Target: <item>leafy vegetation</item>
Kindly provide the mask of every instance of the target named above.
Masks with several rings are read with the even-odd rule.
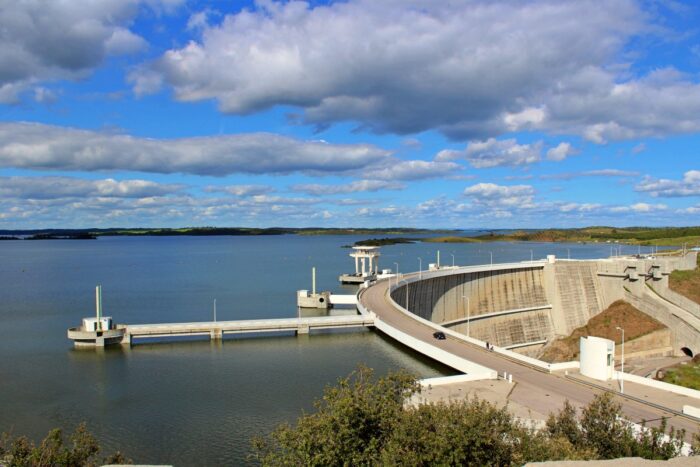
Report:
[[[686,387],[693,389],[700,390],[700,356],[696,356],[689,362],[684,362],[684,364],[679,364],[664,370],[664,375],[662,381]]]
[[[298,228],[273,227],[269,228],[224,227],[203,227],[166,228],[119,228],[97,229],[56,229],[34,230],[0,230],[0,235],[17,236],[47,235],[52,236],[74,236],[82,234],[101,236],[209,236],[224,235],[228,236],[251,235],[283,235],[287,234],[302,235],[414,235],[444,233],[448,236],[424,238],[421,241],[437,243],[453,243],[503,241],[577,242],[622,242],[630,244],[669,246],[677,246],[686,243],[693,245],[700,244],[700,227],[657,228],[641,227],[620,228],[610,227],[589,227],[577,229],[548,229],[493,232],[475,237],[469,236],[461,236],[459,230],[423,229],[390,227],[386,228],[322,228],[318,227]]]
[[[450,236],[445,237],[437,237],[427,238],[423,239],[424,242],[433,243],[476,243],[484,241],[477,237],[468,237]]]
[[[548,460],[601,459],[636,456],[652,459],[666,459],[679,455],[685,433],[667,430],[671,440],[663,441],[668,427],[664,424],[635,435],[630,423],[622,419],[621,406],[608,394],[599,396],[579,414],[569,403],[558,413],[550,416],[543,430],[533,430],[514,418],[507,410],[476,399],[448,404],[443,403],[406,406],[406,400],[420,389],[416,380],[404,372],[393,373],[383,378],[375,379],[370,369],[361,367],[347,378],[341,379],[337,386],[327,388],[322,399],[315,403],[316,412],[301,416],[296,425],[282,424],[269,436],[254,438],[251,459],[265,466],[381,465],[427,466],[432,465],[521,465],[527,462]]]
[[[629,244],[637,244],[647,246],[677,246],[687,242],[692,245],[700,244],[700,227],[658,228],[636,227],[625,228],[603,227],[589,227],[578,229],[556,229],[526,230],[502,233],[491,233],[474,237],[438,237],[427,240],[433,242],[453,243],[462,242],[521,241],[554,242],[621,242]]]
[[[397,244],[409,244],[414,243],[421,240],[419,239],[408,238],[400,237],[396,237],[392,238],[374,238],[355,242],[353,246],[383,246]]]
[[[10,467],[88,467],[107,464],[130,464],[131,461],[118,452],[103,459],[98,458],[100,450],[99,444],[93,435],[89,433],[84,424],[80,424],[69,438],[67,444],[60,429],[51,430],[41,443],[37,446],[25,436],[14,438],[7,434],[0,435],[0,465]]]

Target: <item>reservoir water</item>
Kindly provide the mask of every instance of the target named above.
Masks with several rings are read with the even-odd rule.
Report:
[[[381,374],[404,367],[421,378],[449,374],[453,371],[425,359],[376,332],[367,330],[317,333],[306,336],[267,336],[227,338],[220,344],[201,339],[143,343],[101,351],[73,349],[65,330],[94,313],[94,285],[102,284],[105,314],[124,324],[212,320],[213,300],[217,300],[218,320],[289,317],[296,316],[295,290],[311,288],[310,267],[317,267],[317,289],[352,294],[356,288],[339,286],[337,275],[354,270],[354,263],[343,246],[367,237],[287,235],[252,237],[104,237],[97,240],[0,241],[0,431],[27,435],[37,441],[55,426],[70,431],[83,420],[99,439],[106,453],[120,450],[137,463],[168,463],[176,465],[239,465],[245,462],[252,436],[267,433],[282,421],[294,421],[304,410],[309,411],[325,387],[364,363]],[[440,244],[420,243],[386,246],[381,249],[380,267],[413,271],[434,261],[439,248],[443,264],[471,265],[493,262],[521,261],[553,254],[581,259],[609,256],[609,244],[497,243],[479,244]],[[626,247],[627,253],[636,253],[636,247]]]

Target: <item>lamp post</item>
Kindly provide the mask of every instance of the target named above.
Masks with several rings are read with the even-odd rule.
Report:
[[[216,306],[216,300],[215,298],[213,304],[213,308],[214,322],[218,321],[217,320],[217,318],[216,311],[217,311]]]
[[[398,287],[399,273],[399,263],[395,262],[393,263],[396,267],[396,284]]]
[[[467,300],[467,337],[470,337],[470,300],[468,296],[463,295],[462,298]]]
[[[491,251],[489,251],[490,255],[490,261],[492,267],[493,264],[493,252]]]
[[[455,257],[454,253],[451,253],[452,259],[452,266],[454,269],[455,265]]]
[[[532,249],[530,249],[531,257],[531,262],[535,261],[534,260],[534,254]]]
[[[570,261],[570,250],[571,249],[567,248],[567,257]]]
[[[418,257],[419,265],[419,280],[422,279],[422,258]]]
[[[400,284],[403,283],[405,287],[406,292],[405,297],[404,308],[407,310],[405,311],[409,311],[408,306],[408,283],[406,280],[402,280],[398,283]],[[397,287],[398,289],[398,285],[397,283]]]
[[[621,362],[621,373],[624,373],[624,341],[625,343],[624,334],[624,329],[620,327],[616,327],[617,330],[621,331],[622,335],[622,341]],[[621,394],[624,394],[624,376],[620,375],[620,390]]]

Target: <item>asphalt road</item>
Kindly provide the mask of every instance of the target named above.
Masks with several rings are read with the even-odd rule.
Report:
[[[473,362],[495,370],[502,374],[504,370],[513,375],[513,381],[517,383],[509,399],[542,414],[558,411],[565,399],[579,407],[588,404],[594,396],[602,391],[566,378],[562,375],[546,373],[515,362],[483,348],[449,336],[444,340],[435,340],[432,335],[435,329],[407,316],[392,305],[386,297],[390,281],[383,280],[364,290],[360,297],[362,304],[386,323],[397,329],[429,344]],[[687,439],[691,439],[691,433],[700,432],[700,425],[692,420],[619,396],[615,396],[622,404],[623,412],[628,419],[637,423],[647,420],[647,425],[655,425],[662,417],[666,417],[670,425],[678,429],[686,429]],[[664,405],[661,400],[658,405]]]

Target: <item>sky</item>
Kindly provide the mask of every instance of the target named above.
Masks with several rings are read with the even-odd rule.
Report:
[[[181,226],[394,227],[479,229],[614,226],[700,225],[700,4],[694,2],[643,0],[514,1],[472,0],[227,1],[155,0],[0,0],[0,229]]]

